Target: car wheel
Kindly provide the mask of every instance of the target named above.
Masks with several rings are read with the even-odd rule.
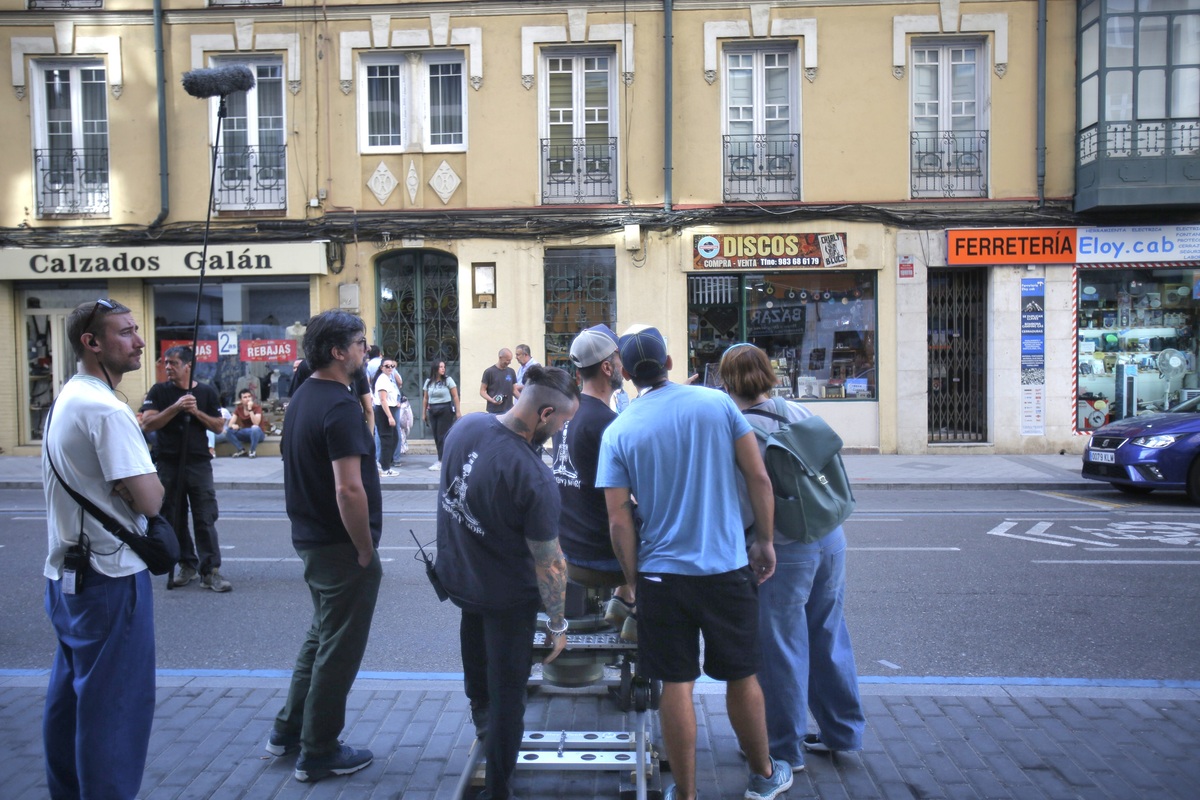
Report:
[[[1189,469],[1186,486],[1187,495],[1192,502],[1196,504],[1200,504],[1200,458],[1196,458]]]
[[[1152,488],[1135,485],[1115,483],[1110,484],[1116,489],[1123,493],[1133,495],[1145,495],[1150,494],[1153,490]]]

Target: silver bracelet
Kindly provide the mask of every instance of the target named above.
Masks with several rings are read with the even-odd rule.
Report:
[[[562,627],[556,630],[551,624],[551,620],[547,617],[546,625],[547,631],[553,636],[557,636],[566,633],[569,627],[568,621],[564,616]]]

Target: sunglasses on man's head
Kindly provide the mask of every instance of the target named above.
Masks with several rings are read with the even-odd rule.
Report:
[[[85,322],[82,331],[86,332],[90,331],[91,326],[94,321],[98,309],[102,307],[110,311],[117,308],[117,304],[113,301],[109,299],[97,299]]]

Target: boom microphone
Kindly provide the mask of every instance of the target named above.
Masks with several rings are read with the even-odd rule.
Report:
[[[224,97],[235,92],[246,91],[254,87],[256,82],[253,72],[245,64],[215,68],[196,69],[183,73],[182,84],[187,93],[198,98],[207,98],[215,96]]]

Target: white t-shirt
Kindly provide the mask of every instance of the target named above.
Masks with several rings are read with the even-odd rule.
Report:
[[[387,402],[388,406],[393,408],[397,405],[400,392],[397,384],[392,375],[381,373],[375,380],[374,386],[373,403],[377,406],[381,406],[379,391],[387,391]]]
[[[79,540],[81,528],[90,541],[92,568],[107,576],[120,578],[146,569],[144,562],[80,506],[61,485],[51,469],[50,457],[64,481],[130,531],[145,532],[147,520],[111,491],[115,482],[123,478],[156,473],[148,448],[133,411],[118,399],[106,383],[87,375],[76,375],[67,382],[55,403],[43,445],[42,465],[47,508],[48,556],[44,568],[45,578],[60,579],[65,551]]]

